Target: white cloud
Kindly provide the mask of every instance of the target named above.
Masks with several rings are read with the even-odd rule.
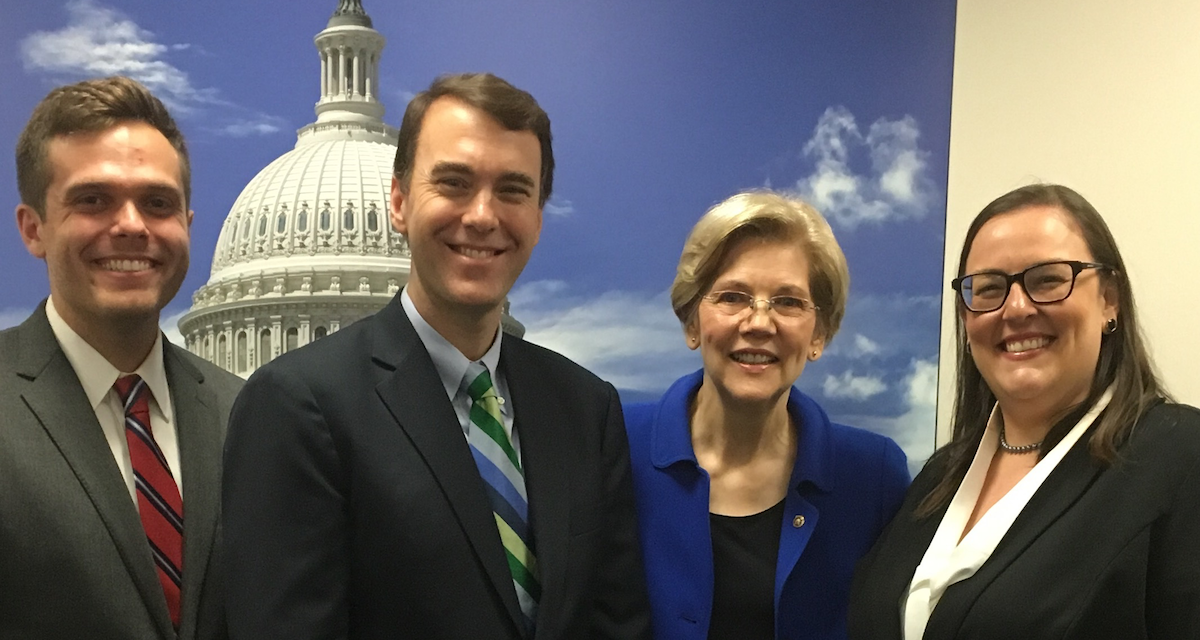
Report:
[[[811,174],[797,181],[795,188],[833,223],[850,230],[862,224],[923,217],[933,196],[934,186],[926,174],[928,153],[918,147],[919,129],[914,119],[908,116],[898,120],[881,119],[872,124],[864,136],[851,113],[843,107],[829,107],[819,119],[812,137],[804,146],[804,154],[814,160],[815,166]],[[870,162],[869,174],[857,174],[854,169],[855,162],[864,150]]]
[[[259,114],[248,118],[238,119],[216,129],[216,132],[226,136],[238,138],[260,135],[268,135],[281,131],[286,124],[282,118]]]
[[[544,207],[544,212],[549,215],[563,217],[572,215],[575,211],[572,202],[569,200],[560,198],[556,196],[552,196],[546,203]]]
[[[178,320],[187,312],[187,308],[178,312],[168,315],[160,317],[160,328],[170,342],[180,347],[186,348],[186,342],[178,328]]]
[[[16,326],[22,323],[32,314],[33,310],[26,308],[9,307],[0,310],[0,330]]]
[[[215,90],[195,88],[185,72],[163,60],[162,56],[174,47],[155,42],[154,35],[117,11],[88,0],[74,0],[66,5],[69,17],[67,26],[56,31],[39,31],[28,36],[21,43],[22,57],[27,70],[59,75],[92,77],[96,76],[125,75],[141,81],[174,110],[185,112],[196,105],[215,101]]]
[[[35,32],[23,39],[20,45],[22,60],[27,71],[49,75],[57,81],[71,81],[85,78],[122,75],[138,80],[153,92],[177,116],[189,116],[208,109],[241,112],[249,111],[222,98],[216,88],[196,87],[186,72],[164,59],[171,52],[190,51],[193,45],[186,43],[164,44],[156,41],[155,35],[120,12],[92,0],[73,0],[66,5],[68,24],[59,30]],[[236,123],[217,129],[229,135],[263,135],[280,131],[278,119],[261,113],[238,119],[257,124],[238,128]],[[222,131],[233,126],[233,131]]]
[[[406,89],[396,89],[391,92],[398,98],[399,104],[407,108],[408,103],[414,98],[416,97],[417,93]]]
[[[910,472],[915,475],[933,452],[936,432],[936,412],[938,367],[935,357],[930,359],[914,359],[910,364],[909,371],[904,380],[906,409],[902,414],[893,417],[889,416],[857,415],[841,417],[846,423],[866,428],[893,438],[907,454]]]
[[[662,391],[675,379],[699,365],[698,358],[686,348],[680,324],[673,313],[666,293],[649,294],[621,291],[608,291],[595,296],[580,296],[570,291],[564,283],[556,281],[540,281],[522,285],[510,295],[513,315],[526,326],[526,339],[565,355],[622,389],[652,392]]]
[[[855,333],[852,338],[840,337],[826,350],[826,354],[839,355],[854,359],[862,359],[881,354],[883,350],[882,346],[861,333]],[[845,344],[848,339],[850,344]]]
[[[880,377],[872,376],[855,376],[852,371],[845,371],[842,376],[827,375],[821,388],[826,396],[832,398],[845,398],[860,401],[866,400],[887,390],[887,386]]]

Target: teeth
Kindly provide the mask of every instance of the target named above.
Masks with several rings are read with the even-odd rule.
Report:
[[[770,354],[750,353],[737,352],[732,354],[731,358],[740,363],[747,364],[765,364],[773,362],[777,359]]]
[[[112,271],[124,272],[139,271],[149,269],[151,265],[148,260],[131,260],[126,259],[122,260],[108,260],[101,263],[101,265],[104,269]]]
[[[483,258],[490,257],[496,254],[496,251],[475,249],[467,247],[460,247],[456,247],[456,251],[465,256],[472,258]]]
[[[1050,342],[1049,338],[1043,337],[1039,337],[1019,341],[1005,342],[1005,350],[1010,353],[1019,353],[1039,348],[1046,346]]]

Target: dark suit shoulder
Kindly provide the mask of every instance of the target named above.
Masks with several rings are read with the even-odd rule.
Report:
[[[209,389],[218,395],[231,400],[240,390],[244,383],[243,379],[196,355],[183,348],[168,342],[164,342],[165,353],[170,354],[168,357],[178,358],[185,368],[191,367],[191,373]]]
[[[512,335],[505,335],[501,353],[502,361],[509,357],[532,363],[543,369],[548,379],[561,380],[568,385],[580,386],[592,388],[606,388],[610,385],[587,369],[559,353]]]
[[[1152,446],[1187,447],[1189,455],[1200,452],[1200,409],[1188,405],[1167,402],[1163,402],[1154,406],[1144,413],[1134,428],[1130,440],[1131,446]]]
[[[350,374],[371,366],[370,359],[361,356],[375,352],[371,346],[378,340],[376,328],[381,323],[377,314],[365,318],[298,348],[282,354],[260,367],[249,379],[254,380],[258,371],[281,373],[285,371],[290,375],[310,383],[330,379],[343,379]]]
[[[1129,439],[1120,450],[1114,468],[1120,473],[1150,476],[1148,479],[1161,483],[1174,484],[1193,472],[1200,463],[1200,409],[1186,405],[1164,402],[1156,405],[1144,413],[1132,430]]]

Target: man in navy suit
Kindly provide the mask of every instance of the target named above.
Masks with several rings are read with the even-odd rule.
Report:
[[[531,95],[488,73],[442,77],[409,104],[402,123],[391,192],[392,224],[408,241],[412,257],[409,283],[383,311],[258,369],[236,402],[226,451],[225,530],[230,630],[234,638],[420,638],[424,639],[649,638],[648,605],[637,538],[626,436],[615,390],[568,359],[500,331],[505,298],[536,246],[554,169],[549,119]],[[500,473],[476,437],[488,432],[511,466]]]

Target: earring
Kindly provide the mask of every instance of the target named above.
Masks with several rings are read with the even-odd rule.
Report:
[[[971,345],[969,341],[968,341],[964,343],[965,352],[968,354],[972,353],[971,352]]]
[[[1118,325],[1116,317],[1108,319],[1106,323],[1104,331],[1105,334],[1109,335],[1113,334],[1117,331]]]

